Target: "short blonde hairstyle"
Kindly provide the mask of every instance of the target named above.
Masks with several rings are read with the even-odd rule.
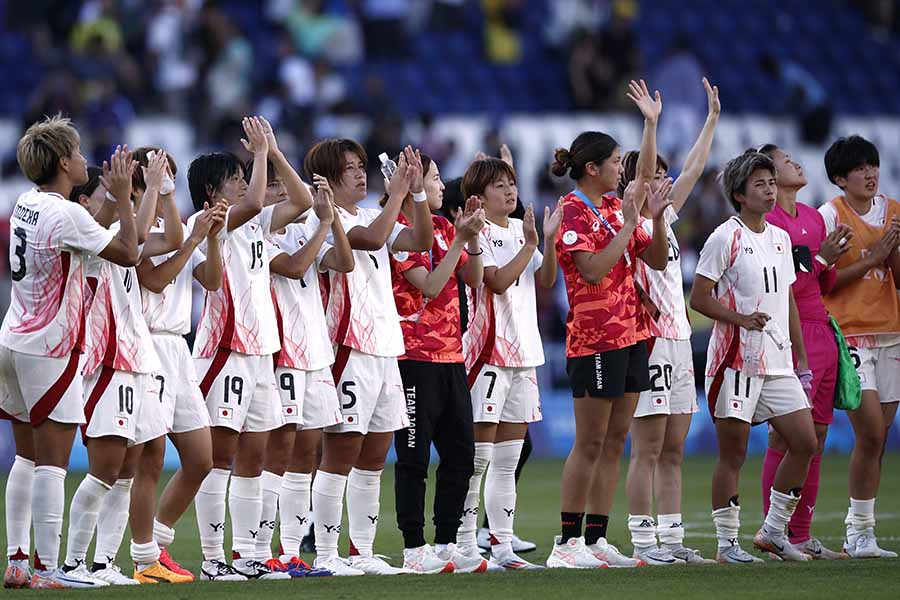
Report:
[[[42,185],[50,182],[57,176],[60,158],[70,157],[80,143],[80,137],[77,131],[69,119],[58,114],[35,123],[28,128],[18,143],[16,155],[18,164],[26,177],[37,185]]]

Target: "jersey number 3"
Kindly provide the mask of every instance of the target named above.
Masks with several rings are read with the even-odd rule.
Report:
[[[13,281],[20,281],[26,276],[26,266],[25,255],[27,240],[27,233],[22,227],[16,227],[13,232],[15,237],[19,238],[19,242],[16,246],[14,251],[15,255],[20,261],[17,269],[10,274]]]

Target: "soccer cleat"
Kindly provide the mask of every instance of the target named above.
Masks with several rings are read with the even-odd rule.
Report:
[[[294,577],[302,576],[305,577],[312,577],[333,576],[332,572],[326,569],[320,569],[314,568],[297,556],[292,556],[286,561],[288,562],[280,561],[288,568],[288,572]],[[300,575],[296,575],[293,573],[300,573]]]
[[[234,570],[245,577],[250,580],[256,579],[263,580],[283,580],[290,579],[291,575],[286,572],[279,572],[272,569],[264,563],[253,559],[237,559],[233,561],[232,566]]]
[[[698,550],[687,548],[683,546],[677,549],[668,548],[674,557],[683,561],[688,564],[716,564],[715,560],[702,557]]]
[[[746,564],[761,563],[765,561],[749,554],[740,547],[736,540],[732,540],[732,545],[726,548],[718,548],[716,559],[718,563],[727,564]]]
[[[597,559],[607,563],[610,568],[631,568],[645,566],[645,562],[638,558],[630,558],[622,554],[615,546],[611,544],[604,538],[599,538],[595,544],[585,546]]]
[[[314,563],[314,568],[328,570],[336,576],[359,576],[367,574],[364,571],[350,566],[347,560],[335,555],[335,556],[326,558],[322,557],[317,557]]]
[[[671,566],[681,564],[685,564],[685,561],[675,557],[669,549],[662,547],[651,546],[646,548],[634,548],[633,558],[640,560],[650,566]]]
[[[201,567],[201,578],[211,581],[246,581],[248,578],[223,561],[217,560],[208,561],[204,560]]]
[[[110,585],[114,586],[123,585],[137,585],[140,583],[132,578],[125,576],[119,567],[114,563],[106,563],[103,568],[92,571],[92,577],[104,581]]]
[[[754,546],[761,551],[770,553],[785,561],[805,561],[812,560],[810,556],[800,551],[791,544],[784,532],[768,533],[763,526],[755,535],[753,541]]]
[[[476,536],[477,544],[478,548],[484,551],[490,551],[491,547],[490,536],[490,532],[488,528],[480,527],[482,528],[478,528]]]
[[[504,570],[543,570],[545,567],[531,563],[520,558],[513,551],[505,553],[493,553],[490,562]]]
[[[535,550],[537,546],[534,542],[523,540],[513,533],[511,540],[512,551],[517,554],[522,553],[527,553]],[[477,534],[477,545],[480,550],[487,551],[491,551],[490,532],[488,528],[479,528]]]
[[[166,548],[161,548],[160,558],[159,561],[162,566],[172,572],[186,577],[190,577],[190,581],[194,581],[194,574],[184,568],[171,556]]]
[[[484,573],[488,568],[488,561],[482,557],[476,546],[464,547],[452,543],[447,545],[444,551],[435,553],[439,559],[449,561],[453,566],[452,572],[457,573]]]
[[[843,546],[844,551],[852,558],[896,558],[898,555],[894,552],[882,549],[877,545],[877,541],[872,528],[867,528],[860,532],[853,542],[846,541]]]
[[[844,552],[835,552],[827,548],[817,538],[812,538],[799,544],[795,544],[795,548],[808,555],[814,560],[845,560],[851,558]]]
[[[368,575],[395,575],[416,572],[409,569],[393,567],[382,558],[376,555],[370,555],[366,556],[360,555],[350,556],[350,566],[363,572]]]
[[[78,570],[74,570],[68,573],[64,572],[60,567],[51,571],[35,571],[32,576],[30,587],[33,589],[64,589],[68,588],[77,589],[95,589],[108,586],[109,584],[105,582],[97,580],[89,574],[85,568],[83,573]]]
[[[448,556],[439,556],[431,545],[427,544],[416,548],[405,548],[403,552],[403,568],[407,569],[416,574],[434,574],[451,573],[455,571],[456,566],[452,559]]]
[[[4,587],[14,589],[25,588],[29,587],[32,575],[28,560],[10,560],[4,576]]]
[[[188,577],[174,572],[166,568],[158,561],[143,570],[139,570],[135,566],[134,580],[142,584],[150,584],[165,583],[176,584],[191,583],[193,580],[193,576]]]
[[[546,567],[551,568],[586,569],[609,568],[608,564],[595,556],[585,545],[583,537],[571,538],[565,543],[561,543],[561,536],[555,536],[553,549],[546,561]]]

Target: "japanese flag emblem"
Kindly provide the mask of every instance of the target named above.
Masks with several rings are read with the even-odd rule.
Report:
[[[783,254],[784,252],[784,245],[781,243],[775,243],[774,246],[775,253],[779,254]]]

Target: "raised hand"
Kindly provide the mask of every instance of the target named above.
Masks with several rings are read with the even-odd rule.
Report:
[[[483,209],[479,207],[470,212],[466,212],[458,214],[455,222],[457,240],[467,243],[477,238],[483,228],[485,219],[485,214]]]
[[[204,202],[204,211],[195,220],[189,238],[193,241],[194,245],[198,245],[202,240],[208,236],[213,225],[214,219],[214,209],[210,209],[208,202]]]
[[[162,186],[163,181],[166,176],[168,167],[168,163],[165,152],[161,150],[154,153],[153,158],[148,161],[148,167],[141,167],[143,172],[145,184],[147,189],[151,189],[160,190]]]
[[[407,160],[405,152],[400,154],[396,169],[390,180],[386,182],[386,189],[389,196],[398,196],[405,198],[410,189],[409,173],[410,169]]]
[[[639,218],[639,210],[637,204],[637,193],[638,185],[636,180],[632,180],[626,187],[623,195],[622,204],[623,220],[625,225],[632,228],[637,226]]]
[[[846,225],[841,224],[823,240],[820,246],[818,254],[826,261],[829,266],[835,263],[839,257],[848,251],[853,246],[849,242],[853,236],[852,230]]]
[[[263,126],[258,117],[244,117],[242,124],[246,137],[241,139],[241,143],[247,151],[254,155],[267,155],[269,147],[266,134]]]
[[[661,93],[657,90],[652,97],[644,81],[642,78],[639,83],[633,80],[629,84],[629,92],[626,92],[626,96],[637,106],[646,120],[656,122],[661,114],[662,108]]]
[[[900,243],[900,222],[894,220],[884,233],[873,245],[868,248],[872,262],[876,265],[882,265],[890,254]]]
[[[503,162],[507,163],[510,167],[514,168],[514,163],[512,153],[507,144],[503,143],[500,147],[500,157]]]
[[[648,198],[648,208],[653,218],[656,219],[660,217],[664,214],[666,208],[672,204],[671,193],[674,181],[670,178],[665,178],[655,192],[651,192],[651,187],[649,183],[645,184],[645,194]]]
[[[100,181],[104,188],[119,202],[131,200],[132,176],[137,164],[132,158],[132,154],[128,149],[127,145],[117,146],[109,162],[104,161]]]
[[[403,151],[409,168],[408,176],[410,193],[421,193],[424,189],[424,178],[423,167],[419,150],[413,150],[411,146],[407,146]]]
[[[706,92],[708,103],[708,114],[718,116],[721,111],[721,105],[719,99],[717,86],[712,86],[705,76],[702,80]]]
[[[258,119],[266,138],[268,145],[268,154],[276,154],[279,150],[273,128],[264,116],[259,116]]]
[[[224,200],[219,200],[211,210],[211,226],[208,233],[209,237],[214,238],[219,234],[225,223],[228,207],[228,203]]]
[[[533,207],[530,205],[525,211],[523,219],[523,229],[525,245],[536,247],[538,243],[538,236],[535,224],[535,220]]]
[[[313,180],[316,189],[313,202],[313,209],[322,224],[329,226],[333,223],[335,217],[333,203],[333,193],[328,183],[326,178],[318,174],[314,174]]]
[[[463,214],[469,215],[473,214],[477,210],[482,208],[482,203],[480,198],[476,195],[472,195],[467,199],[463,210]]]
[[[544,211],[543,230],[546,245],[546,240],[554,240],[561,225],[563,214],[562,204],[563,200],[562,196],[559,200],[552,213],[551,212],[549,207],[545,207]]]

